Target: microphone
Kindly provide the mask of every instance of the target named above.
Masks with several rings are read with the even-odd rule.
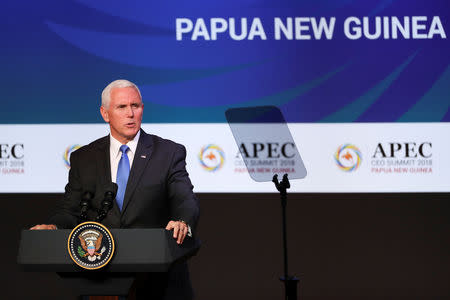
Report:
[[[80,205],[81,208],[80,213],[80,223],[83,222],[87,221],[87,213],[89,209],[91,202],[94,196],[94,193],[90,191],[85,191],[82,196],[81,198]]]
[[[107,188],[106,187],[106,191],[104,195],[104,200],[102,201],[101,208],[98,212],[96,219],[97,222],[101,222],[106,216],[109,210],[113,207],[118,188],[118,184],[111,182]]]

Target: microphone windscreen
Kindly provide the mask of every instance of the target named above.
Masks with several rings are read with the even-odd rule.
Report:
[[[116,183],[112,182],[111,183],[111,188],[114,195],[114,197],[117,193],[118,189],[118,185]]]
[[[105,186],[105,193],[104,195],[105,199],[111,199],[111,200],[115,199],[116,193],[117,195],[118,185],[112,181]]]
[[[82,195],[82,200],[90,201],[94,196],[94,193],[90,191],[85,191]]]
[[[85,199],[87,198],[90,199],[94,198],[95,192],[95,185],[93,184],[91,184],[83,188],[84,191],[83,194],[82,194]]]

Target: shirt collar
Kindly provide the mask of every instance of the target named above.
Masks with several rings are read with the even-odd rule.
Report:
[[[115,157],[116,157],[120,155],[120,147],[122,144],[110,134],[110,147],[111,153],[113,153]],[[139,130],[135,137],[130,141],[126,144],[129,148],[129,152],[130,150],[133,155],[135,153],[139,139],[140,135],[140,130]]]

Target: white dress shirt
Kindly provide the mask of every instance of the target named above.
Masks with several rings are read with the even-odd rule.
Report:
[[[116,183],[118,166],[121,157],[121,153],[120,148],[122,144],[110,134],[110,156],[111,176],[112,182]],[[132,166],[138,142],[140,136],[140,132],[139,130],[134,139],[130,141],[126,144],[129,148],[127,154],[130,164],[130,171]]]

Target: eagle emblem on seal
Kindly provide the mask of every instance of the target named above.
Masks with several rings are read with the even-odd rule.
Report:
[[[103,225],[96,222],[89,221],[78,225],[71,232],[68,239],[68,250],[70,257],[76,265],[88,270],[93,270],[101,268],[107,265],[114,255],[115,246],[113,237],[110,231]]]
[[[83,258],[86,257],[90,261],[100,260],[102,255],[107,248],[103,246],[101,249],[103,235],[99,232],[95,230],[89,229],[82,232],[78,237],[81,245],[78,250],[78,255]]]

